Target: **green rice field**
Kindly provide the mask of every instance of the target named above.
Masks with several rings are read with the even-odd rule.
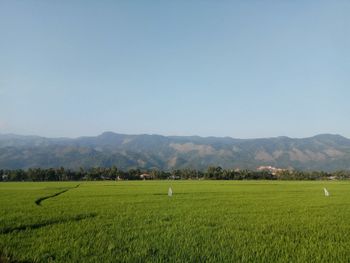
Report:
[[[13,261],[18,262],[350,262],[350,182],[318,181],[288,182],[278,181],[101,181],[91,182],[0,183],[0,246],[1,262]],[[326,198],[323,191],[325,186],[331,195]],[[167,193],[170,186],[173,190],[173,196],[169,197]]]

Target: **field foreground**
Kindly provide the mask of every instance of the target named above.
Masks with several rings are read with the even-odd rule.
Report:
[[[0,252],[3,262],[7,258],[21,262],[152,262],[157,261],[172,262],[350,262],[350,256],[350,183],[321,181],[312,182],[250,181],[135,181],[104,182],[0,183]],[[325,198],[322,187],[328,188],[331,196]],[[167,192],[170,185],[173,190],[174,196],[168,197]]]

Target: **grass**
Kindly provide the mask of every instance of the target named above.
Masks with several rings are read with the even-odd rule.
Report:
[[[0,261],[33,262],[207,262],[349,262],[350,232],[350,182],[313,182],[247,181],[137,181],[104,182],[16,183],[0,183]],[[323,193],[323,187],[327,187],[332,196],[326,198]],[[167,196],[168,186],[172,186],[174,194],[171,198]]]

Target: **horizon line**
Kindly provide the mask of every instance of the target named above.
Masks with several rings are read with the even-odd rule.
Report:
[[[281,138],[296,139],[306,139],[313,138],[319,136],[323,136],[327,135],[332,136],[339,136],[344,138],[349,140],[349,138],[338,133],[321,133],[310,136],[300,137],[292,137],[284,135],[276,136],[257,137],[249,138],[243,138],[228,136],[212,136],[190,135],[166,135],[155,133],[120,133],[113,131],[104,131],[104,132],[94,135],[68,136],[46,136],[34,134],[7,133],[0,133],[0,135],[9,136],[13,136],[34,137],[38,137],[48,139],[75,139],[93,137],[98,137],[109,133],[117,135],[132,136],[140,136],[144,135],[149,136],[175,137],[188,137],[211,138],[218,138],[222,139],[226,138],[240,140],[248,140],[269,139]]]

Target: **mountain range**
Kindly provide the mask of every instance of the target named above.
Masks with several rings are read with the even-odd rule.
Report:
[[[44,168],[61,166],[73,169],[94,167],[98,166],[105,167],[115,166],[121,169],[139,168],[144,169],[160,169],[165,170],[189,168],[204,170],[209,166],[220,166],[224,168],[241,169],[255,169],[260,166],[270,165],[280,168],[302,170],[322,170],[326,171],[345,170],[350,170],[350,140],[340,135],[324,134],[312,137],[299,139],[286,137],[280,137],[256,139],[236,139],[229,137],[170,136],[152,135],[129,135],[106,132],[98,136],[73,138],[49,138],[37,136],[26,136],[10,134],[0,134],[0,169],[10,169],[38,167]]]

